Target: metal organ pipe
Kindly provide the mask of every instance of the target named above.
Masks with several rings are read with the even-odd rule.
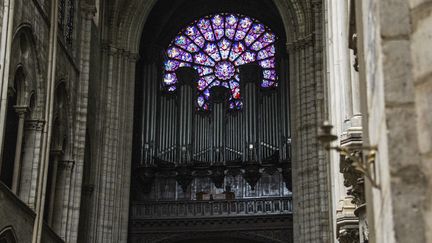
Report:
[[[179,91],[180,95],[179,100],[180,108],[179,106],[180,125],[178,128],[180,136],[179,137],[180,142],[178,150],[179,158],[180,163],[185,163],[190,158],[184,158],[184,154],[186,157],[189,151],[189,144],[191,144],[191,135],[192,131],[191,127],[192,121],[192,108],[193,104],[192,95],[192,86],[184,84],[180,86]]]
[[[153,163],[154,150],[155,142],[155,125],[156,121],[155,112],[154,112],[157,108],[157,89],[156,82],[157,76],[156,67],[154,63],[150,64],[146,64],[144,67],[143,92],[143,109],[141,129],[142,133],[141,136],[141,163],[144,163],[146,165]]]

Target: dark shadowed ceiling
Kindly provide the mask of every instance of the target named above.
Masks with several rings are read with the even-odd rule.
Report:
[[[279,13],[272,0],[160,0],[153,8],[148,18],[144,28],[141,44],[141,54],[147,52],[149,48],[153,49],[157,47],[164,49],[181,29],[193,21],[203,16],[211,14],[224,12],[231,13],[238,13],[250,16],[258,20],[272,29],[275,34],[279,37],[282,43],[284,43],[285,34],[283,24]]]

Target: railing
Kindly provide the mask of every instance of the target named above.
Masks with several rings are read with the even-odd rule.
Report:
[[[215,217],[228,217],[273,215],[288,214],[292,213],[292,197],[278,197],[276,198],[259,198],[247,199],[225,200],[203,201],[154,201],[135,204],[132,205],[132,214],[134,219],[151,219],[186,218]]]

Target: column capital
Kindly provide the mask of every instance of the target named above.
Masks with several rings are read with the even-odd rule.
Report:
[[[94,189],[94,185],[92,184],[85,184],[82,189],[84,195],[88,195],[89,196],[93,193]]]
[[[64,154],[63,149],[60,147],[57,146],[55,147],[50,150],[50,154],[54,156],[60,157],[61,156]]]
[[[31,111],[30,110],[28,106],[20,106],[16,105],[15,107],[14,105],[14,108],[16,112],[19,116],[21,118],[23,118],[27,112]]]
[[[60,160],[62,161],[58,161],[60,167],[67,169],[72,169],[74,167],[75,163],[75,161],[71,160]]]
[[[42,131],[44,126],[45,122],[44,120],[26,120],[25,123],[25,130],[31,130]]]
[[[306,47],[312,46],[314,42],[314,34],[313,33],[300,37],[296,40],[292,42],[288,43],[286,43],[287,52],[290,53],[297,50],[303,49]]]
[[[94,4],[90,4],[84,1],[84,2],[81,3],[81,10],[83,14],[85,19],[90,20],[94,17],[97,11],[97,9]]]

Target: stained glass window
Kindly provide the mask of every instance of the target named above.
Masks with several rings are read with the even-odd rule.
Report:
[[[68,0],[69,10],[68,8],[69,12],[67,18],[66,24],[65,37],[67,44],[71,45],[72,43],[73,28],[74,20],[75,9],[74,6],[75,5],[74,0]]]
[[[72,45],[74,17],[75,13],[75,1],[73,0],[60,0],[59,3],[58,7],[59,7],[58,19],[60,30],[63,34],[64,38],[66,42],[69,46]]]
[[[240,91],[239,66],[251,63],[256,63],[262,67],[263,77],[261,84],[263,88],[276,87],[278,78],[275,68],[275,45],[276,37],[270,29],[255,19],[239,14],[228,14],[224,13],[204,17],[192,23],[185,28],[176,36],[167,49],[166,53],[167,57],[164,66],[163,88],[169,92],[174,92],[178,81],[175,72],[180,67],[193,67],[199,74],[197,85],[198,96],[196,102],[198,110],[209,110],[210,89],[214,86],[223,86],[231,90],[231,95],[229,101],[230,110],[237,110],[242,108],[242,101]]]

